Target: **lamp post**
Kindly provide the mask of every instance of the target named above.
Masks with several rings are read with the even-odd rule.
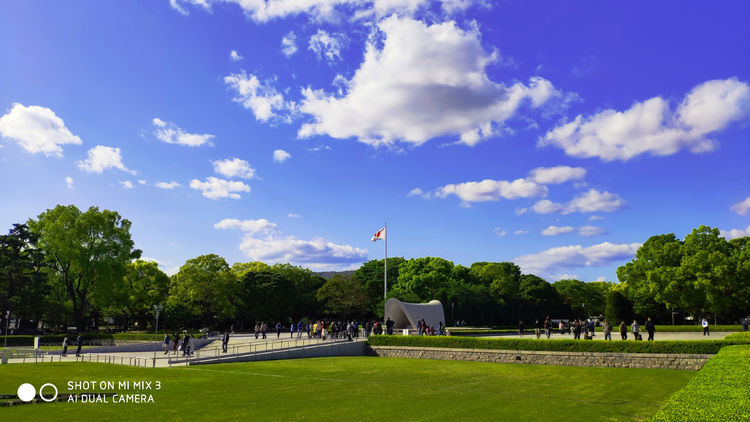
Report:
[[[455,326],[454,309],[455,303],[451,303],[451,321]]]
[[[160,305],[153,305],[153,309],[155,310],[156,314],[156,318],[155,333],[158,334],[158,321],[160,312],[163,308],[163,306],[159,304]]]
[[[8,347],[7,346],[7,339],[9,327],[9,319],[11,312],[12,311],[8,310],[6,312],[6,326],[4,342],[4,348]]]

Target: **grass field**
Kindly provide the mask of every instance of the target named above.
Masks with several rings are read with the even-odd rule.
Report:
[[[597,421],[640,420],[649,417],[676,391],[686,385],[697,372],[652,369],[600,368],[569,367],[385,358],[353,357],[349,358],[322,358],[155,369],[136,368],[101,364],[70,364],[0,365],[0,394],[14,394],[20,384],[27,382],[39,387],[48,381],[57,385],[61,393],[67,392],[67,381],[85,380],[100,381],[161,381],[161,391],[144,391],[153,394],[155,402],[150,404],[44,403],[0,408],[0,420],[16,421],[80,419],[87,420],[125,420],[144,419],[200,421],[205,420],[326,420],[345,421],[460,420]]]

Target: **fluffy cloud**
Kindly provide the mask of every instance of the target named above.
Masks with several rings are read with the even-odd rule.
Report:
[[[727,231],[721,230],[720,232],[723,237],[728,240],[743,237],[750,236],[750,224],[744,230],[740,229],[732,229]]]
[[[154,133],[157,138],[163,142],[172,144],[176,144],[186,146],[196,146],[207,145],[211,146],[214,144],[210,141],[216,136],[208,134],[192,134],[184,131],[173,123],[164,121],[158,118],[154,118],[152,121],[153,125],[156,129]]]
[[[245,108],[252,111],[258,121],[266,121],[277,116],[277,112],[289,110],[294,108],[293,103],[286,103],[282,95],[268,83],[262,84],[255,75],[247,75],[244,71],[241,73],[233,74],[224,78],[224,83],[229,87],[235,91],[236,95],[232,100],[239,103]]]
[[[555,145],[565,150],[566,154],[576,157],[598,157],[605,161],[626,160],[645,153],[658,156],[670,155],[685,149],[698,153],[713,150],[717,143],[707,136],[721,130],[733,122],[750,116],[750,85],[733,78],[723,80],[711,80],[694,87],[684,98],[673,112],[667,99],[656,97],[633,104],[630,109],[623,111],[608,109],[587,117],[580,115],[571,122],[563,124],[547,132],[539,141],[539,145]]]
[[[745,200],[735,204],[730,207],[731,210],[736,213],[743,216],[747,214],[750,209],[750,197],[749,197],[745,199]]]
[[[214,177],[208,177],[205,182],[195,179],[191,180],[190,185],[191,188],[201,191],[203,196],[214,200],[222,198],[240,199],[241,197],[238,192],[250,192],[250,187],[244,183],[239,181],[231,181]]]
[[[290,57],[298,51],[296,43],[296,37],[295,32],[291,31],[285,35],[282,39],[281,44],[281,51],[286,57]]]
[[[288,213],[288,218],[301,218],[301,215],[293,213]]]
[[[494,234],[499,237],[504,237],[507,233],[507,231],[506,230],[501,228],[502,227],[495,227],[493,230]]]
[[[344,96],[329,95],[321,90],[304,89],[300,111],[314,120],[303,124],[297,135],[303,138],[315,135],[327,135],[339,139],[356,138],[361,142],[373,145],[391,144],[397,141],[418,145],[438,136],[457,135],[464,144],[473,145],[497,133],[497,127],[523,107],[539,107],[552,97],[560,94],[548,80],[533,76],[527,84],[518,82],[508,85],[491,81],[485,70],[488,65],[499,60],[499,53],[485,51],[482,46],[478,29],[464,31],[451,22],[436,24],[429,26],[420,21],[393,16],[382,21],[378,25],[384,36],[381,48],[376,40],[368,42],[364,61],[351,79],[346,82],[346,92]]]
[[[517,235],[528,234],[528,230],[517,230],[512,233],[515,235]]]
[[[341,59],[341,55],[340,52],[346,40],[345,36],[338,34],[331,35],[325,31],[319,29],[310,39],[308,49],[315,53],[319,60],[324,60],[332,64]]]
[[[563,272],[574,268],[607,266],[615,262],[632,258],[641,245],[637,243],[623,244],[616,244],[608,242],[605,242],[588,247],[577,245],[558,247],[553,248],[534,254],[523,255],[513,259],[513,262],[520,266],[523,272],[541,275]]]
[[[467,182],[459,184],[449,184],[437,189],[435,195],[439,198],[444,198],[450,195],[457,195],[464,203],[473,202],[498,201],[502,198],[508,199],[537,197],[538,196],[545,196],[548,192],[547,188],[527,179],[517,179],[511,182],[486,179],[480,182]]]
[[[20,146],[30,153],[42,153],[48,156],[62,157],[62,150],[61,145],[70,144],[80,145],[83,141],[77,136],[72,134],[62,121],[51,109],[39,106],[25,106],[15,102],[10,110],[0,118],[0,136],[15,141]]]
[[[606,230],[604,228],[596,226],[587,225],[578,228],[579,235],[586,237],[591,237],[606,234]]]
[[[276,149],[273,154],[273,161],[277,163],[282,163],[291,158],[290,154],[284,150],[280,149]]]
[[[239,247],[250,259],[273,263],[280,262],[287,262],[295,264],[302,264],[317,268],[324,267],[334,268],[343,264],[361,263],[366,260],[368,251],[348,245],[339,244],[317,237],[310,240],[303,240],[290,236],[283,236],[276,231],[276,224],[263,219],[250,220],[225,219],[215,225],[216,229],[239,229],[245,233]]]
[[[411,16],[422,10],[428,10],[432,4],[438,4],[445,14],[453,14],[466,9],[476,4],[484,4],[485,0],[369,0],[365,1],[357,0],[170,0],[170,6],[183,16],[188,14],[187,5],[199,7],[210,12],[212,3],[234,3],[242,9],[246,16],[257,22],[266,22],[277,19],[305,14],[315,21],[334,21],[348,15],[353,11],[355,19],[378,18],[396,13],[402,16]]]
[[[605,219],[603,218],[605,217],[594,215],[593,215],[588,218],[588,221],[597,221]]]
[[[69,176],[68,175],[65,179],[66,186],[70,189],[72,189],[74,186],[74,180]]]
[[[535,212],[541,214],[547,214],[556,213],[567,214],[577,212],[583,213],[590,212],[612,212],[618,210],[624,206],[625,202],[619,195],[610,193],[606,191],[602,192],[595,189],[591,189],[567,203],[557,203],[546,199],[538,202],[532,207]]]
[[[237,229],[247,233],[265,233],[274,232],[276,229],[276,224],[265,219],[249,220],[228,219],[224,219],[214,225],[215,229]]]
[[[123,163],[120,151],[120,148],[116,148],[98,145],[88,151],[88,155],[86,160],[81,160],[76,162],[78,168],[86,172],[95,173],[101,173],[105,170],[111,168],[115,168],[132,174],[136,174],[136,172],[127,168]]]
[[[239,54],[236,50],[231,50],[230,54],[229,56],[230,60],[235,62],[244,59],[244,57]]]
[[[541,234],[544,236],[555,236],[569,233],[575,230],[573,226],[554,226],[552,225],[542,230]]]
[[[170,190],[175,188],[181,186],[178,182],[174,181],[170,181],[172,182],[159,182],[154,185],[156,187],[162,189],[166,189]]]
[[[229,177],[237,177],[247,179],[251,179],[255,177],[255,171],[247,161],[237,158],[233,158],[229,159],[212,161],[213,166],[216,173]]]
[[[580,167],[558,166],[553,167],[541,167],[534,169],[530,172],[530,178],[536,182],[542,184],[558,184],[573,180],[580,180],[584,178],[586,174],[586,170]]]
[[[119,182],[125,190],[126,189],[133,189],[134,185],[133,184],[130,180],[126,180],[124,181],[119,181]]]

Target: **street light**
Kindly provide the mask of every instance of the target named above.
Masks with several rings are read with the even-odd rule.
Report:
[[[153,305],[153,309],[155,310],[156,314],[156,318],[155,333],[158,334],[158,322],[160,311],[163,310],[163,306],[159,304],[160,305]]]
[[[451,323],[455,325],[454,313],[454,309],[455,303],[451,303]]]
[[[8,310],[6,312],[6,326],[4,342],[4,348],[8,347],[7,346],[7,339],[9,327],[9,319],[11,312],[12,311]]]

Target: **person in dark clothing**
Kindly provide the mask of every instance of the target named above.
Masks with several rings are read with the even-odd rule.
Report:
[[[227,353],[228,348],[229,336],[229,332],[225,332],[224,336],[222,340],[222,347],[223,353]]]
[[[190,336],[186,333],[184,333],[183,337],[182,346],[181,344],[182,350],[182,355],[185,356],[187,355],[189,346],[189,340]]]
[[[386,334],[388,335],[392,335],[393,333],[393,328],[395,324],[396,323],[389,318],[391,317],[388,317],[386,323]]]
[[[534,326],[536,338],[539,339],[541,334],[541,327],[538,317],[535,321]]]
[[[654,340],[655,326],[651,318],[652,317],[648,317],[645,326],[646,330],[648,333],[648,341],[652,341]]]
[[[619,329],[621,336],[622,340],[627,340],[627,327],[625,324],[624,320],[620,322]]]
[[[277,322],[276,326],[275,326],[277,333],[277,338],[280,338],[280,334],[282,330],[282,326],[281,322]]]
[[[76,342],[77,347],[76,352],[76,357],[79,357],[80,355],[83,342],[82,335],[83,334],[79,333]]]
[[[519,336],[523,337],[525,325],[524,322],[522,320],[519,320],[518,327]]]
[[[67,356],[67,350],[69,343],[69,339],[68,335],[65,335],[63,340],[63,344],[62,356],[65,357]]]

